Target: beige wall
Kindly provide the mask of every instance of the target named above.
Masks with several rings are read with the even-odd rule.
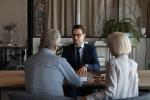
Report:
[[[25,44],[27,39],[27,0],[0,0],[0,40],[3,40],[5,42],[10,41],[8,40],[9,35],[7,31],[3,29],[3,25],[7,24],[11,22],[13,22],[17,23],[17,27],[15,28],[16,32],[13,35],[13,43],[16,44]]]

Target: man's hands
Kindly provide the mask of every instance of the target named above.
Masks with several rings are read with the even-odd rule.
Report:
[[[78,70],[75,72],[79,75],[87,75],[87,67],[85,66],[83,66]]]

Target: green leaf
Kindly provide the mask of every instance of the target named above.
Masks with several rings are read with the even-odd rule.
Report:
[[[132,33],[133,37],[134,38],[138,41],[140,41],[140,31],[139,31],[135,21],[133,19],[126,17],[118,20],[116,19],[112,19],[108,20],[104,26],[103,31],[103,35],[101,36],[106,37],[110,34],[114,32],[121,32],[128,33]]]

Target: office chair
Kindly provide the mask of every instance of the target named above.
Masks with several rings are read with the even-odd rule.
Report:
[[[37,94],[32,94],[24,92],[9,92],[8,95],[10,100],[75,100],[75,99],[67,97],[61,96],[55,96],[49,95],[45,95],[41,94],[43,95],[39,94],[41,95]]]
[[[144,94],[134,97],[121,99],[114,99],[117,100],[150,100],[150,93],[144,93]]]

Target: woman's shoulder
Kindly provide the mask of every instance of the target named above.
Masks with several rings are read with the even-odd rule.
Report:
[[[129,63],[130,63],[132,67],[137,68],[138,67],[138,63],[134,60],[133,59],[129,59]]]
[[[128,60],[132,63],[136,63],[135,64],[137,63],[134,59],[130,59]]]
[[[112,64],[116,62],[118,60],[115,58],[113,58],[109,60],[109,63]]]

